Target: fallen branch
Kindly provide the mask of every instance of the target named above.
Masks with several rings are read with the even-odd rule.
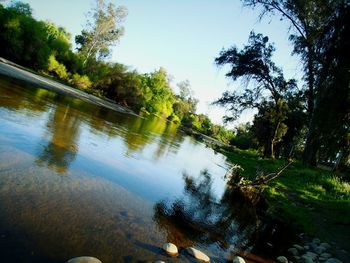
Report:
[[[241,168],[240,167],[236,165],[231,168],[228,171],[225,176],[227,178],[229,173],[230,175],[230,184],[235,185],[240,187],[259,186],[266,184],[270,181],[275,179],[281,175],[292,163],[292,161],[288,163],[277,172],[268,174],[266,175],[259,176],[252,180],[248,181],[241,176],[240,174],[235,172],[236,169],[237,171],[237,167]]]

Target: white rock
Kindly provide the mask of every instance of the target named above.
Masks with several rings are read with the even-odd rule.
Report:
[[[279,258],[278,256],[276,260],[281,263],[288,263],[288,259],[287,258],[283,256],[279,256]]]
[[[197,249],[193,248],[194,247],[190,247],[186,249],[186,250],[189,254],[197,259],[198,259],[205,262],[210,262],[210,258],[205,254]]]
[[[172,243],[165,243],[163,246],[163,248],[166,252],[168,255],[173,256],[177,256],[178,254],[178,250],[176,246],[177,245],[175,245]]]
[[[245,260],[241,257],[237,256],[235,257],[234,257],[232,262],[235,263],[245,263]]]
[[[68,263],[103,263],[98,259],[93,257],[87,256],[82,256],[80,257],[76,257],[71,259],[66,262]]]
[[[154,261],[153,263],[165,263],[167,262],[160,260],[156,260],[158,261]]]
[[[341,263],[343,262],[335,258],[330,258],[326,260],[325,263]]]

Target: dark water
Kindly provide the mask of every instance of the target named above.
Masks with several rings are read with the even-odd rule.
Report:
[[[228,165],[224,156],[215,154],[213,150],[185,135],[172,124],[155,117],[141,118],[128,114],[115,112],[86,102],[0,77],[0,242],[1,262],[63,262],[72,257],[83,255],[91,255],[99,258],[104,262],[124,262],[147,261],[167,258],[159,248],[165,242],[173,242],[180,247],[195,246],[207,253],[216,262],[228,257],[230,249],[249,246],[249,239],[259,222],[254,210],[244,208],[240,202],[235,202],[223,179]],[[190,258],[181,253],[180,258],[171,260],[190,262]]]

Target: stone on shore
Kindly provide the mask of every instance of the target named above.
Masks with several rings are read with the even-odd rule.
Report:
[[[277,262],[284,263],[288,263],[288,259],[287,258],[283,256],[279,256],[278,258],[277,256],[277,260],[276,258]]]
[[[301,252],[305,250],[305,248],[297,244],[294,244],[293,247],[297,249],[297,250]]]
[[[245,260],[241,257],[237,256],[235,257],[234,257],[232,262],[235,263],[245,263]]]
[[[71,259],[66,262],[68,263],[103,263],[98,259],[93,257],[87,256],[82,256],[80,257],[76,257]]]
[[[194,247],[190,247],[185,250],[190,254],[190,255],[199,260],[206,262],[210,262],[210,258],[205,254],[197,249],[193,248]]]
[[[173,257],[178,255],[178,250],[176,246],[177,245],[175,245],[172,243],[165,243],[163,246],[163,248],[168,255],[173,256]]]

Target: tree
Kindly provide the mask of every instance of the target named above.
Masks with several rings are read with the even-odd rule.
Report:
[[[268,37],[251,32],[247,45],[240,51],[235,47],[221,51],[220,56],[214,60],[219,67],[226,64],[230,64],[230,69],[226,76],[235,80],[242,77],[244,86],[243,91],[225,92],[221,98],[214,102],[214,104],[228,107],[232,116],[225,116],[225,122],[235,120],[243,110],[250,108],[257,108],[260,110],[268,108],[267,115],[263,114],[265,121],[269,121],[270,129],[268,139],[269,147],[265,147],[265,155],[274,158],[274,147],[281,139],[285,133],[286,128],[283,122],[285,120],[286,108],[285,97],[289,94],[293,94],[297,89],[295,79],[285,80],[281,69],[277,67],[272,60],[272,56],[274,49],[273,45],[268,43]]]
[[[338,154],[342,147],[340,141],[344,142],[349,130],[349,59],[346,48],[349,44],[349,12],[350,6],[347,0],[339,0],[335,1],[327,0],[298,1],[286,0],[279,1],[271,0],[243,0],[244,4],[251,7],[260,6],[264,8],[261,17],[268,13],[272,14],[277,12],[282,18],[290,22],[291,32],[290,39],[294,45],[294,53],[299,54],[304,65],[304,78],[308,87],[305,93],[308,99],[308,116],[309,120],[308,131],[303,156],[304,164],[316,165],[318,157],[322,148],[328,148],[328,155]]]
[[[75,40],[78,47],[78,51],[83,55],[84,59],[83,64],[85,65],[87,61],[96,59],[100,60],[109,56],[111,51],[111,47],[115,45],[124,33],[124,27],[120,25],[124,20],[127,14],[126,8],[122,6],[116,7],[111,3],[106,4],[105,0],[96,0],[96,5],[89,14],[90,17],[85,28],[80,35],[76,36]]]

